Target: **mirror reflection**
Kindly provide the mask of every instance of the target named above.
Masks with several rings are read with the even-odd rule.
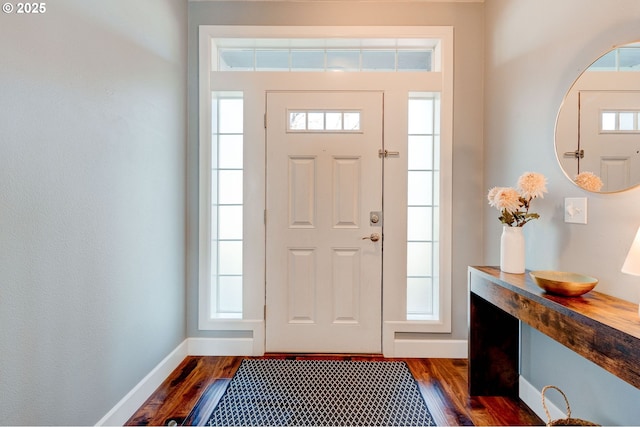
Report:
[[[602,56],[581,74],[571,87],[564,100],[557,117],[555,141],[558,160],[564,172],[576,185],[593,192],[614,192],[626,190],[640,184],[640,42],[635,42],[614,48]]]

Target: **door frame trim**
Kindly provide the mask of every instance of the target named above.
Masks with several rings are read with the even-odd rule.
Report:
[[[385,307],[384,316],[390,315],[383,328],[383,350],[386,357],[402,357],[402,345],[395,346],[403,332],[416,335],[431,333],[451,333],[451,263],[451,213],[453,118],[453,26],[373,27],[300,27],[228,26],[204,25],[199,27],[199,99],[200,169],[207,165],[202,163],[210,130],[210,104],[207,96],[212,90],[247,89],[246,95],[255,96],[255,82],[249,82],[237,73],[212,73],[213,38],[248,37],[320,37],[327,36],[392,38],[397,37],[436,38],[441,39],[441,73],[430,73],[420,76],[420,82],[436,80],[442,85],[441,182],[440,192],[441,200],[440,294],[441,322],[403,320],[399,308],[404,304],[403,295],[383,294]],[[243,320],[225,320],[207,319],[207,302],[205,298],[198,297],[198,328],[202,331],[213,331],[217,335],[223,333],[229,337],[260,339],[264,326],[264,260],[262,264],[253,262],[250,267],[250,277],[246,277],[244,293],[253,295],[254,300],[243,302]],[[206,295],[209,280],[207,276],[207,236],[199,232],[198,294]],[[354,73],[341,73],[339,86],[344,85],[347,89],[360,88],[372,89],[354,77]],[[302,87],[302,81],[310,78],[308,73],[287,73],[293,87]],[[200,203],[200,230],[206,230],[207,207]],[[201,196],[207,189],[207,181],[201,172],[200,183]],[[429,354],[429,340],[417,340],[416,344],[424,341],[426,345],[420,345],[421,352]],[[394,90],[406,83],[395,83],[389,80],[390,90]],[[246,133],[247,140],[257,140],[259,133]],[[265,148],[253,147],[256,157],[262,153]],[[253,326],[248,325],[229,328],[229,322],[239,325],[247,322]],[[257,193],[250,196],[255,200],[265,200]],[[263,85],[269,79],[263,74],[259,79]],[[255,213],[259,203],[246,210]],[[410,79],[409,73],[402,73],[403,79]],[[247,111],[244,116],[256,114],[256,111]],[[260,223],[264,213],[259,210]],[[260,233],[259,227],[250,231]],[[251,348],[260,348],[260,342]],[[385,125],[385,141],[388,134]]]

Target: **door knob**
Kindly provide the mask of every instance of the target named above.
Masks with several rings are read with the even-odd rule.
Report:
[[[361,239],[365,240],[368,239],[372,241],[372,242],[376,242],[380,240],[380,234],[378,233],[373,233],[369,236],[366,236]]]

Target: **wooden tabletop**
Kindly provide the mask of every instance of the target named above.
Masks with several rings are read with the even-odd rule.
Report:
[[[640,339],[640,316],[638,312],[638,305],[594,290],[578,297],[571,297],[559,296],[547,293],[536,284],[531,277],[528,270],[523,274],[504,273],[496,266],[473,266],[472,268],[484,274],[492,280],[500,282],[503,286],[529,298],[533,299],[552,309],[560,311],[571,316],[582,316],[625,333],[636,338]]]
[[[576,297],[567,297],[550,294],[539,288],[530,276],[528,271],[523,274],[503,273],[498,267],[488,266],[469,267],[470,279],[470,291],[504,311],[535,328],[638,388],[640,388],[640,317],[638,313],[638,305],[618,298],[595,291]]]

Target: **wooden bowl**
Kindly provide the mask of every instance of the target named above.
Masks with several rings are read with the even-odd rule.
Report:
[[[562,296],[578,296],[586,293],[592,290],[598,284],[598,279],[588,276],[576,273],[555,271],[533,271],[529,274],[539,287],[549,293]]]

